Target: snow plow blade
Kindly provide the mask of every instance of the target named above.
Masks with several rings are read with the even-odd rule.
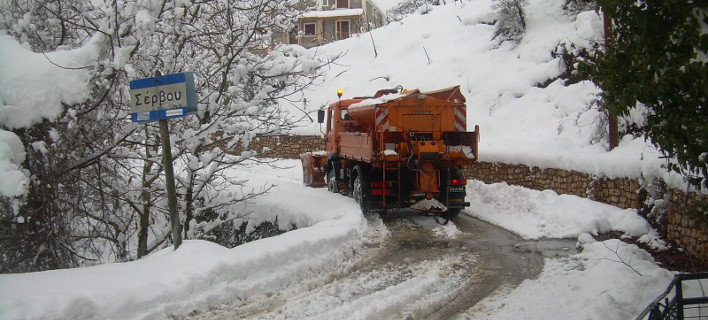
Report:
[[[428,212],[444,212],[448,210],[446,206],[437,200],[435,199],[423,199],[410,206],[411,209]]]
[[[326,186],[325,180],[327,159],[326,154],[315,152],[309,152],[300,154],[303,170],[303,181],[306,186],[311,187],[322,187]]]

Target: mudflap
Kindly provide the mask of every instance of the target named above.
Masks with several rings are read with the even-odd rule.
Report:
[[[325,181],[327,158],[326,154],[322,154],[314,152],[308,152],[299,155],[302,163],[303,173],[303,181],[306,186],[311,187],[324,187],[327,185]]]

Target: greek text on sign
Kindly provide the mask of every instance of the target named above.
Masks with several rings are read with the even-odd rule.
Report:
[[[132,94],[134,102],[131,109],[131,112],[140,112],[161,109],[168,109],[185,106],[186,104],[186,94],[185,96],[186,87],[185,83],[181,83],[143,89],[138,91],[143,92]]]
[[[174,74],[131,81],[130,85],[131,105],[131,117],[133,122],[147,122],[178,117],[182,117],[197,112],[196,94],[194,84],[193,75],[190,71],[184,73]]]

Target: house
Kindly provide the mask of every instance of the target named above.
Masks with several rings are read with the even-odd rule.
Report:
[[[297,28],[291,31],[288,37],[283,37],[282,41],[291,44],[298,44],[308,48],[347,38],[354,34],[362,33],[385,25],[385,14],[376,5],[373,0],[308,0],[305,6],[309,8],[298,17]]]

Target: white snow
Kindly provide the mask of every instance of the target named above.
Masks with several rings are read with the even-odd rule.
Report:
[[[95,46],[103,37],[97,36],[89,41],[84,47],[73,50],[51,52],[46,54],[34,53],[0,30],[0,93],[0,196],[17,197],[26,194],[30,174],[20,168],[25,159],[24,145],[15,134],[2,129],[13,129],[28,128],[44,119],[56,120],[64,110],[62,103],[73,104],[83,101],[88,95],[87,85],[88,77],[87,71],[81,68],[92,63],[98,56]]]
[[[254,213],[272,221],[277,216],[281,225],[295,224],[300,228],[279,236],[252,242],[229,250],[209,242],[192,240],[186,242],[175,252],[170,247],[138,261],[102,265],[93,267],[22,274],[0,275],[0,319],[68,319],[72,318],[119,319],[145,319],[164,318],[169,314],[185,314],[195,310],[203,310],[239,299],[261,295],[298,280],[312,272],[344,261],[361,242],[368,227],[356,203],[324,189],[314,189],[301,186],[301,168],[295,160],[282,162],[281,166],[292,166],[290,170],[273,170],[264,166],[254,168],[252,172],[232,172],[242,177],[248,177],[253,185],[276,183],[280,185],[269,195],[248,206]]]
[[[670,272],[657,267],[650,255],[636,246],[627,244],[618,240],[610,240],[603,242],[596,242],[584,245],[583,252],[566,258],[546,259],[544,268],[538,279],[527,280],[515,288],[503,287],[491,296],[485,299],[460,318],[465,319],[633,319],[664,290],[673,277]]]
[[[304,18],[329,18],[340,17],[357,16],[361,16],[363,13],[363,9],[335,9],[337,10],[314,11],[310,11],[306,12],[301,15]]]
[[[22,195],[27,192],[27,185],[29,182],[28,175],[22,170],[21,165],[25,158],[25,153],[23,145],[20,139],[13,133],[8,131],[0,130],[0,178],[0,195],[7,197],[14,197]]]
[[[357,103],[350,105],[348,109],[353,109],[380,104],[392,101],[401,98],[405,97],[413,93],[413,91],[407,91],[409,92],[404,92],[391,94],[387,94],[377,98],[369,98]]]
[[[469,180],[467,188],[467,200],[475,205],[470,209],[471,215],[511,231],[526,239],[557,238],[575,238],[584,233],[596,235],[613,231],[623,231],[627,236],[638,237],[646,235],[644,240],[658,247],[663,247],[663,242],[658,240],[659,236],[644,219],[637,215],[634,209],[623,210],[619,208],[572,195],[560,195],[551,190],[538,191],[516,186],[510,186],[505,183],[499,183],[487,185],[479,181]]]
[[[603,128],[598,122],[600,112],[594,103],[599,90],[588,81],[565,86],[560,80],[543,87],[538,85],[561,74],[561,60],[550,53],[562,42],[586,47],[601,35],[601,19],[592,11],[572,17],[560,10],[564,0],[529,1],[527,8],[528,33],[517,46],[492,40],[491,0],[451,1],[425,14],[416,14],[370,33],[379,54],[375,57],[370,36],[352,38],[314,49],[327,56],[349,52],[331,67],[323,85],[306,93],[311,111],[335,100],[337,87],[354,96],[363,96],[398,85],[424,91],[460,85],[467,99],[468,126],[481,125],[480,159],[574,170],[606,177],[661,178],[673,186],[684,186],[681,178],[666,172],[658,152],[640,138],[625,137],[615,151],[607,152],[598,134]],[[346,262],[374,233],[353,199],[302,186],[299,160],[282,160],[278,163],[291,169],[274,170],[262,166],[235,169],[229,174],[245,178],[253,185],[279,184],[267,197],[246,205],[258,219],[271,220],[277,216],[281,225],[297,225],[298,229],[229,250],[204,241],[186,241],[179,250],[165,249],[139,261],[34,273],[0,275],[0,319],[156,319],[202,311],[238,300],[254,300],[297,282],[309,275]],[[596,243],[591,234],[617,230],[655,244],[655,232],[631,210],[622,210],[580,198],[498,184],[486,185],[471,181],[467,187],[472,206],[466,213],[505,227],[527,239],[577,237],[585,251],[566,258],[548,258],[540,278],[525,281],[518,288],[503,288],[464,315],[470,319],[491,318],[559,319],[570,315],[585,319],[631,319],[666,286],[671,276],[638,247],[614,240]],[[73,104],[85,98],[85,74],[82,69],[63,69],[51,64],[79,68],[95,61],[97,52],[91,46],[100,36],[81,49],[43,54],[30,52],[11,38],[0,33],[0,124],[4,129],[25,128],[45,119],[54,120],[64,111],[61,103]],[[25,148],[14,133],[0,130],[0,190],[3,196],[22,195],[30,173],[20,170]],[[376,319],[376,311],[407,303],[396,296],[402,292],[413,297],[423,284],[437,281],[438,272],[421,272],[417,283],[409,282],[401,291],[381,292],[369,304],[351,306],[352,318],[358,309]],[[318,123],[299,129],[302,134],[319,134]],[[148,29],[155,26],[138,12],[139,23]],[[446,226],[436,232],[454,237],[455,231]],[[313,300],[311,308],[326,307],[321,300]]]
[[[0,124],[7,129],[27,128],[45,119],[54,120],[58,118],[64,110],[62,102],[68,105],[79,103],[86,99],[89,93],[87,89],[88,71],[84,67],[91,67],[98,56],[97,44],[104,39],[102,35],[97,35],[83,47],[77,49],[52,52],[44,54],[33,52],[23,46],[11,37],[0,31],[0,65],[0,94],[2,105],[0,109]]]
[[[294,284],[320,271],[343,264],[370,238],[385,236],[385,226],[365,220],[353,199],[326,191],[302,186],[300,160],[278,160],[276,169],[261,164],[232,171],[231,175],[249,179],[254,185],[277,183],[277,188],[270,195],[246,206],[256,217],[265,220],[279,219],[281,226],[295,224],[299,228],[282,235],[249,243],[230,250],[205,241],[188,240],[176,251],[168,248],[137,261],[82,268],[34,273],[0,275],[0,319],[65,319],[69,318],[112,319],[162,319],[172,315],[185,315],[195,310],[203,311],[236,301],[257,301],[260,297]],[[498,208],[501,222],[495,222],[527,238],[579,236],[585,251],[567,258],[547,258],[540,278],[525,281],[517,288],[500,288],[496,294],[464,314],[470,318],[504,319],[514,314],[530,319],[558,319],[558,315],[577,314],[589,319],[625,319],[640,312],[654,297],[663,291],[672,275],[655,264],[647,253],[633,245],[617,241],[595,242],[587,232],[618,230],[636,235],[653,233],[636,214],[580,198],[535,191],[501,184],[486,186],[470,181],[467,194],[481,193],[479,198],[470,199],[474,206],[462,213],[484,218],[491,216],[489,208]],[[401,297],[420,299],[423,287],[431,289],[425,284],[439,282],[440,272],[428,272],[426,266],[414,279],[394,288],[378,292],[363,306],[359,300],[349,309],[352,313],[332,315],[339,319],[354,315],[362,319],[377,319],[377,310],[388,310],[409,302]],[[304,317],[307,311],[326,308],[332,299],[317,299],[301,309],[290,310],[295,318]],[[439,227],[430,222],[435,233],[452,238],[460,232],[453,223]],[[638,276],[626,265],[618,261],[617,254],[643,276]],[[440,265],[461,263],[451,257],[449,261],[439,261]],[[443,297],[446,293],[437,291],[436,296]],[[366,285],[365,281],[347,286]],[[561,212],[573,218],[561,218]]]
[[[602,21],[595,11],[589,11],[572,16],[562,10],[563,0],[529,1],[525,7],[528,27],[527,33],[517,46],[492,40],[494,33],[491,0],[451,1],[445,6],[430,6],[435,9],[425,14],[416,13],[399,22],[395,22],[366,34],[312,49],[325,56],[346,55],[331,67],[322,84],[306,93],[310,113],[337,100],[336,89],[343,88],[345,98],[372,95],[380,89],[389,89],[401,85],[407,89],[418,89],[422,92],[459,85],[467,101],[467,130],[480,126],[480,160],[577,171],[601,177],[615,178],[619,177],[640,178],[650,181],[661,178],[674,188],[685,189],[686,185],[682,178],[664,168],[666,161],[657,150],[642,138],[624,137],[617,148],[608,153],[606,139],[601,135],[607,128],[600,120],[604,117],[596,104],[599,89],[588,81],[565,85],[562,80],[553,80],[563,72],[561,57],[551,52],[572,43],[579,48],[590,48],[593,41],[602,39]],[[296,130],[301,134],[320,134],[320,124],[312,123]],[[358,105],[367,105],[384,101],[380,98],[363,101]]]

